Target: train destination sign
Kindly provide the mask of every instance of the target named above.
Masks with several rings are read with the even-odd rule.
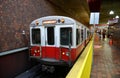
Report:
[[[55,20],[45,20],[41,22],[44,24],[42,25],[49,24],[56,24],[58,22]]]

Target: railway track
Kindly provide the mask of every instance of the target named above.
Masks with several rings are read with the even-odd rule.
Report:
[[[16,78],[65,78],[65,77],[69,71],[69,68],[68,67],[58,66],[55,67],[55,71],[51,73],[51,72],[46,71],[42,71],[42,68],[40,64],[35,66],[34,67],[29,70],[28,70],[21,74],[15,77]]]

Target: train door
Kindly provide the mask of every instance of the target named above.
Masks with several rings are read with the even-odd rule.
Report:
[[[30,54],[31,57],[36,57],[40,58],[41,56],[41,29],[39,28],[31,28],[30,31],[30,35],[31,33],[30,37],[30,41],[31,45]]]
[[[57,57],[56,56],[55,48],[56,50],[55,45],[55,26],[49,26],[47,27],[46,25],[45,30],[45,51],[44,56],[45,58],[49,58],[53,59]]]
[[[72,40],[73,42],[72,38],[73,40],[72,35],[73,31],[72,33],[72,27],[61,27],[60,30],[60,40],[61,54],[61,60],[67,61],[71,61],[71,47],[73,44],[73,43]]]

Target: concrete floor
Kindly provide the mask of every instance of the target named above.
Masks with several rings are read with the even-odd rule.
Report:
[[[96,33],[94,41],[94,49],[93,58],[93,62],[91,74],[91,78],[120,78],[120,49],[114,46],[110,40],[111,39],[104,38],[106,39],[100,39],[98,35]]]

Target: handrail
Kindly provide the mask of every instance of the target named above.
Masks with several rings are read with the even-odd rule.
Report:
[[[10,54],[16,53],[21,51],[26,50],[29,48],[27,47],[22,47],[24,48],[20,48],[7,51],[1,52],[0,51],[0,56],[4,56]]]

